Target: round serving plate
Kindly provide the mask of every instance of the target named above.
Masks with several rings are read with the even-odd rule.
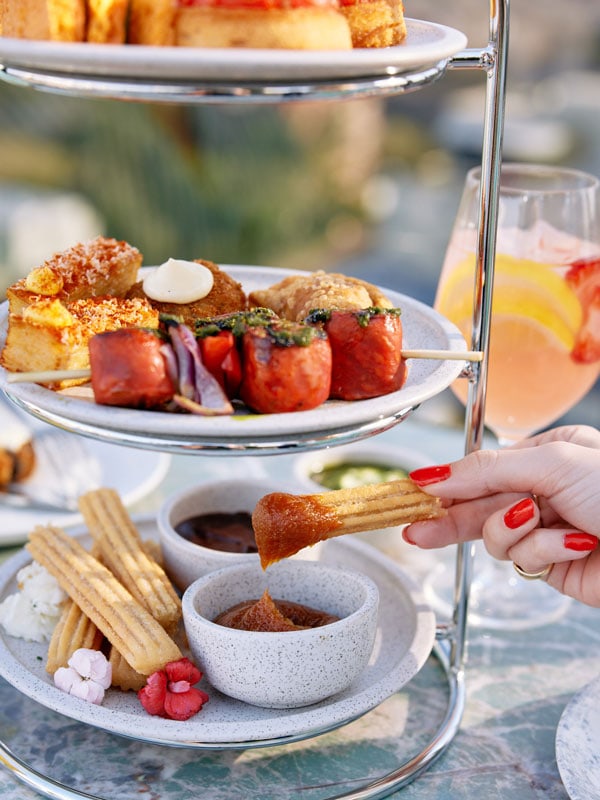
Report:
[[[327,81],[332,82],[361,77],[379,77],[424,70],[452,57],[466,46],[467,38],[462,32],[446,26],[422,20],[406,19],[407,34],[403,43],[395,47],[308,51],[276,49],[157,47],[134,45],[110,45],[38,41],[0,37],[0,61],[4,69],[13,68],[44,74],[137,81],[144,83],[178,84],[188,82],[202,82],[218,84],[248,83],[279,84],[283,81],[294,83]]]
[[[199,686],[209,694],[210,700],[198,715],[184,722],[149,716],[138,701],[135,693],[109,689],[101,706],[93,705],[58,690],[44,669],[48,643],[33,643],[8,636],[0,628],[0,675],[15,688],[38,703],[68,717],[112,733],[156,744],[203,749],[245,749],[302,740],[335,729],[361,716],[401,689],[421,668],[431,652],[435,637],[435,618],[416,585],[398,566],[367,544],[346,537],[329,541],[319,552],[318,560],[327,564],[360,572],[371,578],[378,586],[380,598],[375,649],[368,666],[351,687],[319,703],[296,709],[268,709],[250,705],[224,696],[203,681]],[[0,601],[16,590],[16,575],[21,568],[32,560],[24,549],[0,567]],[[143,538],[157,538],[155,519],[147,517],[135,520]],[[74,535],[84,535],[84,530],[75,530]],[[268,663],[264,673],[268,679]]]
[[[355,401],[330,400],[315,409],[279,414],[254,414],[242,409],[230,416],[211,417],[101,406],[95,403],[89,386],[57,392],[33,383],[8,383],[6,370],[0,369],[0,386],[15,403],[42,420],[74,432],[111,442],[165,451],[240,454],[255,450],[264,453],[304,449],[347,442],[386,430],[406,416],[421,403],[444,390],[458,377],[466,364],[460,360],[410,359],[406,383],[399,391],[367,400]],[[459,329],[428,306],[404,295],[383,289],[391,302],[402,311],[403,347],[413,349],[430,349],[460,352],[467,348]],[[304,273],[277,268],[228,265],[222,268],[241,283],[247,294],[256,289],[265,288],[290,275]],[[0,311],[0,348],[5,343],[8,312],[6,303]]]

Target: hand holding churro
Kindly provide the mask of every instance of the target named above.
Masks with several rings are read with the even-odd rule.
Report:
[[[428,495],[409,479],[404,479],[349,489],[336,490],[320,494],[304,495],[294,495],[283,493],[271,493],[261,498],[254,509],[252,520],[257,546],[263,568],[283,558],[291,556],[303,548],[333,537],[345,534],[403,525],[412,522],[440,517],[446,513],[438,498]]]

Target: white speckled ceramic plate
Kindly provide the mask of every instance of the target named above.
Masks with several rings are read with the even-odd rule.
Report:
[[[18,39],[0,38],[0,60],[5,68],[27,69],[71,75],[172,81],[275,81],[322,80],[364,76],[391,75],[427,67],[454,55],[466,46],[467,40],[463,32],[431,22],[407,19],[407,36],[403,44],[395,47],[331,51],[259,50],[234,48],[224,49],[130,46],[28,41]]]
[[[0,386],[21,406],[47,421],[60,424],[70,430],[80,430],[83,425],[87,432],[113,434],[120,431],[145,439],[152,437],[207,442],[262,440],[308,435],[370,424],[413,408],[448,387],[465,366],[463,361],[412,359],[409,363],[407,380],[401,390],[383,396],[361,401],[329,401],[312,410],[280,414],[253,414],[242,411],[230,416],[214,417],[136,410],[95,405],[89,389],[72,394],[52,391],[42,386],[25,383],[7,384],[5,370],[0,368]],[[416,300],[389,290],[384,290],[393,304],[402,309],[403,346],[407,348],[465,351],[466,344],[459,330],[435,310]],[[295,272],[276,268],[237,266],[225,266],[225,270],[242,284],[247,293],[258,288],[265,288]],[[5,304],[0,321],[0,348],[3,344],[6,334],[7,308]]]
[[[575,694],[564,710],[559,723],[556,736],[556,758],[562,780],[571,800],[599,800],[600,793],[600,676]]]
[[[392,562],[369,546],[350,537],[342,537],[326,542],[319,560],[325,563],[362,572],[374,580],[381,594],[375,647],[368,667],[349,689],[319,703],[303,708],[284,710],[263,709],[227,698],[208,686],[200,684],[210,695],[210,700],[198,715],[185,722],[180,722],[148,716],[132,693],[109,690],[102,706],[95,706],[63,693],[54,687],[44,668],[47,646],[9,637],[0,630],[0,675],[18,690],[41,704],[66,716],[113,733],[155,743],[204,749],[228,747],[252,747],[271,743],[303,739],[340,726],[365,713],[404,686],[420,669],[430,654],[435,639],[435,617],[413,582]],[[31,559],[26,551],[22,551],[0,567],[0,601],[15,590],[15,574]],[[138,520],[142,535],[153,537],[156,532],[154,520]]]

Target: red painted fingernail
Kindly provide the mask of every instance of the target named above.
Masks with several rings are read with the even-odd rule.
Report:
[[[535,504],[531,498],[524,498],[508,510],[504,515],[504,524],[510,529],[516,529],[532,519],[535,512]]]
[[[406,543],[407,543],[411,545],[416,545],[416,543],[409,535],[407,531],[407,529],[403,529],[402,533],[402,537]]]
[[[574,533],[569,533],[564,536],[564,548],[581,552],[595,550],[599,543],[598,537],[591,534],[580,532],[572,532]]]
[[[449,464],[445,464],[436,466],[421,468],[415,470],[409,473],[409,477],[419,486],[424,486],[443,481],[449,478],[451,474],[451,468]]]

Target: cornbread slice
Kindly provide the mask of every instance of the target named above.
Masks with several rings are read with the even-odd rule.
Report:
[[[10,313],[17,313],[30,304],[44,298],[58,299],[65,304],[76,300],[107,295],[115,297],[124,297],[135,282],[142,262],[142,256],[139,250],[126,242],[104,237],[98,237],[86,243],[79,243],[68,249],[55,254],[7,289]]]
[[[69,536],[62,529],[50,526],[37,526],[31,533],[26,548],[37,562],[46,568],[56,579],[61,587],[118,651],[135,671],[148,676],[169,662],[179,660],[182,656],[179,647],[147,610],[143,608],[108,569],[88,552],[77,540]]]
[[[9,313],[6,343],[0,356],[0,364],[10,372],[89,368],[88,340],[95,334],[124,327],[139,327],[158,328],[159,315],[146,300],[138,299],[124,299],[112,297],[95,297],[64,304],[57,298],[39,299],[26,307],[19,313]],[[48,386],[55,389],[85,383],[85,379],[62,381]]]

